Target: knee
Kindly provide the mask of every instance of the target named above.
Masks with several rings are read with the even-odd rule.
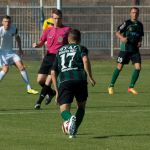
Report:
[[[120,63],[118,66],[117,64],[117,68],[120,72],[121,71],[123,67]]]
[[[45,81],[42,80],[37,78],[37,83],[43,87],[45,85]]]
[[[135,63],[134,66],[136,70],[140,71],[141,69],[141,64],[139,63]]]
[[[135,69],[140,72],[141,70],[141,68],[137,68],[139,69]]]
[[[141,66],[139,66],[137,67],[134,68],[138,71],[141,71]]]
[[[19,71],[24,71],[25,69],[24,65],[22,65],[18,67]]]
[[[38,74],[37,79],[37,83],[41,85],[42,87],[46,84],[45,83],[47,76],[45,75]]]
[[[2,69],[6,74],[9,70],[9,66],[3,66]]]
[[[77,102],[77,105],[78,109],[85,110],[86,102]]]

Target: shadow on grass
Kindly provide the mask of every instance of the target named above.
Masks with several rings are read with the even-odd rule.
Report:
[[[1,112],[10,111],[22,111],[20,110],[25,111],[33,110],[34,109],[28,108],[22,108],[24,109],[20,108],[13,108],[15,109],[12,108],[10,109],[0,109]]]
[[[107,94],[109,96],[113,96],[123,94],[127,94],[135,96],[136,95],[131,94],[133,93],[129,93],[126,91],[119,91],[121,92],[117,91],[116,93],[116,90],[114,95],[109,95],[107,90],[105,91],[89,91],[89,93],[98,94]],[[149,94],[149,91],[140,91],[138,95],[140,96],[140,94]]]
[[[29,111],[35,111],[33,110],[38,111],[48,111],[54,109],[52,110],[56,110],[56,108],[42,108],[38,110],[34,109],[34,107],[32,108],[16,108],[4,109],[0,109],[0,112],[4,112],[17,111],[15,112],[20,111],[26,111],[24,112]]]
[[[115,105],[117,106],[100,106],[96,107],[95,105],[95,107],[93,106],[89,107],[91,106],[87,106],[86,109],[91,109],[100,108],[149,108],[150,106],[150,105],[145,105],[147,104],[143,105],[133,105],[121,106],[117,105],[119,106]],[[99,110],[100,110],[101,109],[99,109]],[[102,110],[103,110],[104,109],[102,109]]]
[[[144,134],[140,133],[142,134],[124,134],[114,135],[100,136],[96,136],[92,138],[97,139],[106,139],[104,138],[108,139],[106,138],[120,137],[132,137],[139,136],[137,137],[144,136],[150,136],[150,133],[144,133],[146,134],[142,133]]]

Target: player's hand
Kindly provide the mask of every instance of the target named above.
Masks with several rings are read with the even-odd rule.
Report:
[[[24,54],[22,50],[20,50],[17,52],[20,57],[22,58]]]
[[[54,91],[56,92],[55,101],[57,105],[58,103],[58,91]]]
[[[122,41],[120,42],[127,43],[128,40],[127,37],[123,37],[119,40]]]
[[[96,82],[93,78],[90,78],[89,80],[92,86],[95,86]]]
[[[34,48],[38,47],[37,46],[37,43],[33,43],[32,46]]]
[[[139,41],[137,47],[141,47],[142,45],[141,41],[140,43]]]

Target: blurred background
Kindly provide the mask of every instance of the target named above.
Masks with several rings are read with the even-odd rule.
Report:
[[[41,60],[43,56],[43,49],[36,49],[32,48],[32,43],[38,41],[42,32],[42,26],[44,19],[51,17],[50,14],[52,8],[60,8],[63,13],[63,20],[64,24],[71,26],[73,28],[79,29],[82,33],[82,44],[86,46],[90,51],[90,57],[93,59],[110,59],[115,58],[118,52],[120,42],[116,39],[115,34],[118,25],[122,23],[125,20],[129,18],[129,11],[131,7],[135,6],[140,8],[140,14],[139,19],[144,25],[145,34],[142,45],[141,50],[142,57],[145,59],[149,59],[150,57],[149,46],[150,48],[150,33],[149,29],[150,23],[150,1],[148,0],[95,0],[62,0],[64,1],[58,0],[12,0],[0,0],[0,20],[6,14],[11,16],[14,24],[15,24],[19,31],[22,41],[22,47],[25,52],[24,59]],[[16,44],[14,41],[14,50],[17,50]]]

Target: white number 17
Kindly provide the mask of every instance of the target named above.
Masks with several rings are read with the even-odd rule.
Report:
[[[61,57],[61,62],[62,70],[67,68],[71,68],[74,57],[76,53],[77,52],[70,52],[72,53],[63,54],[59,57]],[[65,66],[65,60],[69,57],[70,57],[68,66]]]

